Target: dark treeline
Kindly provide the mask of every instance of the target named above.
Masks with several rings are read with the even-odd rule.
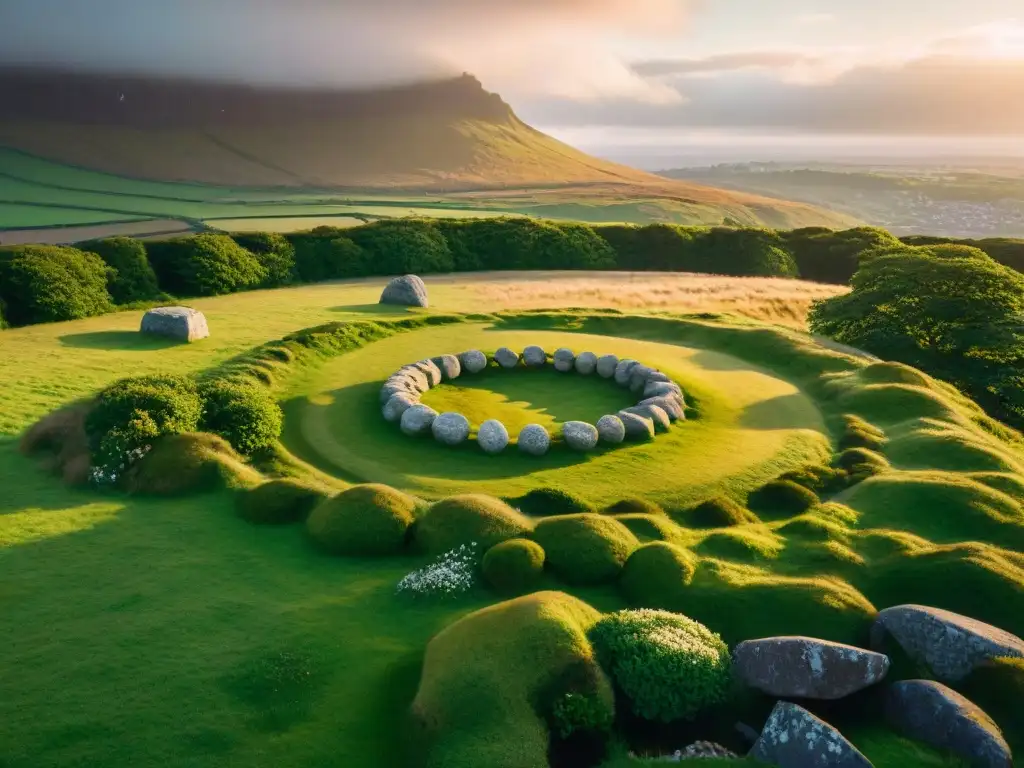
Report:
[[[756,228],[688,227],[661,224],[597,226],[521,218],[489,219],[407,219],[385,220],[347,229],[324,227],[292,234],[254,233],[227,235],[207,233],[147,243],[124,237],[79,243],[76,247],[18,246],[0,248],[0,322],[15,326],[80,318],[135,304],[375,275],[422,274],[487,270],[609,270],[698,272],[735,276],[796,277],[826,283],[847,284],[858,269],[862,253],[907,247],[883,229],[863,228],[840,231],[818,228],[783,231]],[[1024,267],[1024,241],[992,240],[972,244],[1006,265]]]

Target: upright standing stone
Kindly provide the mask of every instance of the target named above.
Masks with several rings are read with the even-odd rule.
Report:
[[[140,329],[142,333],[161,336],[185,342],[191,342],[209,337],[209,331],[206,319],[202,312],[188,307],[175,306],[155,308],[146,312],[142,320]]]
[[[426,287],[422,279],[414,275],[407,275],[392,279],[385,288],[378,303],[406,306],[422,307],[426,309],[429,305]]]

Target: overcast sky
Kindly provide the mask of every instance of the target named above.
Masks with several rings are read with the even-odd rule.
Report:
[[[1024,150],[1024,0],[499,0],[0,0],[0,62],[56,65],[103,71],[153,73],[293,85],[371,86],[470,71],[509,101],[526,121],[591,150],[614,156],[672,153],[687,146],[812,148],[902,146],[908,150],[943,147],[965,152]]]

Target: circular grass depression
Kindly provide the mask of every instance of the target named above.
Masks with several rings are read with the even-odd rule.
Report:
[[[285,404],[284,443],[297,457],[347,482],[381,482],[429,499],[469,492],[508,498],[539,488],[562,488],[601,506],[628,497],[643,497],[675,509],[722,493],[752,490],[784,471],[827,458],[831,453],[823,419],[814,403],[792,384],[733,356],[669,343],[559,331],[502,329],[488,323],[461,323],[398,334],[332,360],[303,383],[300,393]],[[424,445],[381,422],[379,407],[380,382],[408,361],[446,354],[455,349],[522,349],[530,345],[578,350],[592,349],[645,362],[681,384],[695,410],[694,417],[652,441],[598,449],[590,454],[553,450],[543,457],[525,456],[516,450],[489,457],[471,442],[457,448]],[[477,425],[488,419],[499,419],[513,436],[526,424],[539,423],[555,436],[566,421],[590,421],[633,405],[636,400],[627,389],[611,386],[568,386],[572,380],[548,367],[542,370],[487,371],[430,389],[422,401],[438,412],[457,411]]]

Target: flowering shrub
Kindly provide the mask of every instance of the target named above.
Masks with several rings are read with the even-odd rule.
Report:
[[[152,440],[160,436],[160,430],[148,412],[136,409],[125,426],[111,428],[99,441],[99,447],[94,456],[95,463],[90,472],[90,480],[96,486],[115,485],[120,477],[136,462],[145,456],[152,448]]]
[[[434,596],[445,597],[456,596],[470,590],[474,586],[479,557],[478,552],[479,548],[477,542],[471,542],[448,551],[438,557],[430,564],[406,575],[399,583],[397,589],[398,593],[414,596]]]
[[[628,700],[633,712],[646,719],[667,722],[695,717],[703,708],[725,701],[732,681],[729,649],[720,636],[698,622],[681,615],[663,611],[645,609],[613,613],[595,624],[589,635],[600,663]]]

